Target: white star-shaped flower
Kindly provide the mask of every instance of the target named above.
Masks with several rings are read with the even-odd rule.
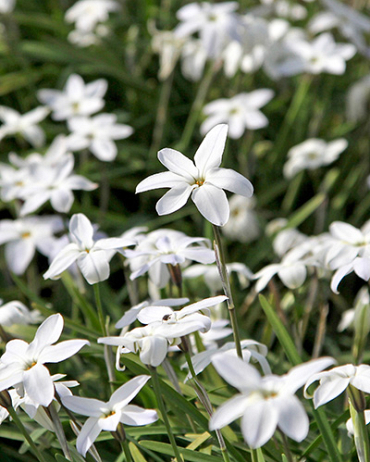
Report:
[[[157,202],[156,209],[159,215],[170,214],[184,206],[190,196],[200,212],[206,219],[215,225],[222,226],[228,221],[230,211],[226,194],[223,189],[248,197],[253,194],[253,186],[245,177],[231,169],[220,168],[223,153],[228,129],[227,125],[221,124],[213,128],[205,137],[195,154],[193,162],[178,151],[168,148],[162,149],[158,154],[159,161],[171,171],[155,174],[140,182],[136,189],[136,193],[162,188],[172,188]]]
[[[12,386],[22,383],[25,391],[34,402],[44,406],[48,406],[54,398],[54,385],[53,380],[48,370],[44,365],[46,363],[58,363],[70,357],[75,354],[85,345],[90,343],[86,340],[67,340],[54,345],[58,340],[62,332],[64,323],[63,318],[60,314],[56,314],[49,317],[41,324],[36,333],[33,341],[29,344],[22,340],[18,339],[12,340],[7,343],[5,352],[0,359],[0,390],[5,390]]]
[[[110,273],[109,262],[112,257],[117,250],[135,243],[134,241],[124,238],[112,238],[100,239],[95,242],[93,238],[94,232],[93,226],[86,216],[82,214],[76,214],[71,217],[69,227],[70,235],[73,242],[67,245],[56,255],[47,271],[44,275],[44,279],[53,279],[58,277],[76,261],[78,266],[88,283],[93,284],[107,279]]]
[[[158,417],[155,410],[146,410],[136,405],[129,404],[150,378],[150,376],[141,375],[134,378],[123,385],[114,392],[108,402],[103,402],[95,399],[73,396],[68,396],[62,397],[63,405],[74,412],[89,417],[84,424],[77,438],[76,446],[78,452],[84,456],[100,433],[104,430],[112,432],[116,430],[119,423],[132,426],[137,426],[146,425],[156,421]]]

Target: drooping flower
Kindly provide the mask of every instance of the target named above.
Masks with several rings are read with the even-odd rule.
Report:
[[[75,24],[76,29],[87,32],[91,32],[96,27],[98,23],[107,22],[110,13],[119,10],[120,6],[115,0],[80,0],[75,3],[66,11],[65,18],[66,22]]]
[[[370,366],[365,364],[357,366],[350,364],[336,367],[328,371],[319,372],[311,376],[305,385],[304,392],[306,398],[313,398],[315,408],[327,403],[335,398],[345,391],[348,386],[354,387],[366,393],[370,393]],[[319,384],[312,395],[307,390],[313,383],[319,381]]]
[[[115,432],[120,422],[125,425],[136,426],[146,425],[156,421],[158,417],[155,410],[146,410],[136,405],[129,404],[147,382],[150,378],[150,376],[141,375],[134,378],[123,385],[114,392],[108,402],[103,402],[95,399],[73,396],[68,396],[62,397],[63,405],[74,412],[89,417],[84,424],[77,438],[76,446],[78,452],[85,457],[86,453],[102,431]]]
[[[205,137],[194,156],[194,163],[178,151],[166,148],[158,152],[158,160],[171,171],[153,175],[140,182],[136,189],[136,193],[162,188],[172,188],[157,202],[156,209],[159,215],[164,215],[172,213],[184,206],[190,196],[200,212],[206,219],[215,225],[222,226],[229,220],[229,206],[226,194],[223,189],[248,197],[253,194],[253,186],[245,177],[231,169],[220,168],[224,148],[228,129],[227,125],[220,124],[213,128]]]
[[[44,365],[46,363],[57,363],[66,359],[74,355],[84,346],[90,343],[86,340],[75,339],[61,342],[55,345],[59,338],[62,332],[64,323],[63,318],[60,314],[56,314],[49,317],[41,324],[36,333],[33,341],[29,344],[20,339],[12,340],[7,343],[5,352],[0,359],[0,390],[4,390],[22,383],[25,391],[33,401],[43,406],[48,406],[54,398],[54,386],[52,378],[48,370]]]
[[[220,354],[212,358],[212,363],[220,375],[229,383],[238,389],[240,393],[219,407],[210,419],[210,430],[222,428],[238,418],[242,418],[241,427],[244,439],[253,448],[257,448],[265,444],[273,435],[277,427],[289,437],[299,442],[307,436],[309,428],[309,421],[305,410],[299,399],[295,396],[295,392],[304,384],[311,375],[334,363],[333,358],[322,358],[304,363],[293,368],[286,374],[282,376],[271,374],[262,377],[256,369],[239,358],[228,354]]]
[[[40,322],[42,319],[41,313],[39,311],[35,310],[30,311],[23,303],[17,300],[14,300],[4,304],[2,300],[0,300],[0,325],[5,326],[11,326],[15,324],[26,325]]]

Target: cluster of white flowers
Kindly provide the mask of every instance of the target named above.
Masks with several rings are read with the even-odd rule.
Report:
[[[73,23],[75,28],[68,36],[69,41],[74,44],[81,47],[87,47],[96,44],[98,44],[103,37],[109,34],[109,29],[106,25],[109,15],[109,13],[118,11],[120,7],[119,3],[114,0],[79,0],[67,10],[65,16],[65,21],[68,23]]]

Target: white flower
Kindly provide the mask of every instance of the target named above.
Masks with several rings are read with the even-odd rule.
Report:
[[[206,136],[194,156],[194,163],[178,151],[167,148],[160,150],[157,157],[163,165],[171,171],[153,175],[140,182],[136,189],[136,193],[161,188],[172,188],[157,202],[156,209],[159,215],[169,214],[183,207],[190,196],[200,212],[206,219],[215,225],[222,226],[229,220],[229,206],[226,194],[223,189],[248,197],[252,196],[253,190],[252,184],[245,177],[230,169],[219,168],[221,162],[227,134],[227,125],[216,125]]]
[[[107,81],[104,79],[99,79],[85,85],[82,77],[76,74],[71,74],[68,79],[63,91],[48,89],[39,90],[37,94],[39,100],[53,111],[52,118],[58,121],[65,120],[77,115],[88,116],[97,112],[103,108],[104,104],[103,98],[107,89]]]
[[[63,405],[74,412],[89,417],[84,424],[77,438],[76,445],[77,451],[85,457],[86,453],[99,435],[101,431],[115,431],[120,423],[133,426],[139,426],[149,424],[159,419],[155,410],[146,410],[136,405],[129,404],[147,382],[150,378],[150,376],[141,375],[134,378],[123,385],[114,392],[108,402],[104,402],[94,399],[72,396],[66,396],[62,398]]]
[[[38,323],[42,319],[41,315],[39,311],[35,310],[30,311],[23,303],[17,300],[11,301],[2,305],[2,300],[0,300],[0,325],[5,326],[11,326],[15,324],[25,325],[29,324]]]
[[[173,31],[161,31],[157,30],[153,22],[148,22],[148,28],[152,38],[151,44],[153,51],[159,55],[159,64],[160,62],[158,77],[161,80],[166,80],[172,72],[177,62],[180,55],[184,40],[176,37]]]
[[[139,304],[134,306],[128,310],[126,312],[123,316],[115,325],[116,328],[125,328],[131,324],[137,319],[140,312],[143,308],[150,306],[177,306],[182,305],[188,302],[190,300],[187,298],[179,298],[177,299],[164,299],[148,302],[150,301],[145,301]]]
[[[64,226],[61,218],[57,216],[44,216],[40,217],[32,216],[14,220],[0,220],[0,244],[5,244],[5,257],[10,270],[19,275],[23,274],[33,257],[36,249],[45,255],[49,255],[50,243],[53,234],[63,230]]]
[[[80,190],[91,191],[97,188],[98,184],[92,182],[80,175],[73,174],[74,158],[72,154],[66,154],[63,158],[52,166],[45,165],[41,163],[32,164],[29,168],[29,180],[19,193],[19,197],[25,200],[20,210],[20,217],[32,213],[49,200],[52,206],[57,212],[64,213],[69,212],[74,200],[73,190]]]
[[[104,22],[108,20],[109,14],[111,12],[118,11],[120,7],[116,1],[112,0],[79,0],[66,11],[65,18],[66,22],[71,23],[75,23],[76,28],[86,32],[92,31],[98,23]]]
[[[288,151],[288,159],[284,166],[284,176],[287,178],[291,178],[296,175],[299,171],[308,169],[309,170],[317,169],[319,167],[328,165],[337,160],[339,156],[348,146],[348,142],[342,138],[327,143],[323,140],[314,138],[311,138],[295,146]]]
[[[305,385],[304,392],[306,398],[313,398],[314,406],[316,408],[332,400],[342,393],[349,386],[355,387],[357,389],[366,393],[370,393],[370,365],[362,364],[358,366],[348,364],[346,365],[336,367],[328,371],[318,373],[312,376]],[[319,381],[319,386],[317,387],[312,395],[307,392],[308,389],[315,381]]]
[[[125,139],[133,133],[133,129],[128,125],[116,123],[116,116],[113,114],[100,114],[91,118],[80,116],[73,117],[68,120],[68,129],[72,132],[67,138],[68,148],[73,151],[76,151],[87,148],[100,160],[105,161],[113,161],[117,155],[117,147],[113,140]]]
[[[37,124],[45,118],[50,111],[46,108],[41,106],[34,109],[25,114],[22,115],[15,110],[4,106],[0,106],[0,119],[3,123],[0,128],[0,140],[9,135],[19,135],[26,139],[31,144],[36,147],[39,147],[43,145],[45,141],[45,136],[44,132]]]
[[[181,69],[184,76],[188,79],[192,81],[198,81],[202,77],[204,69],[207,59],[207,53],[200,39],[192,39],[188,38],[184,44],[182,48],[181,59]]]
[[[181,341],[181,337],[187,335],[196,331],[205,332],[209,330],[211,326],[210,313],[209,307],[213,306],[225,300],[226,296],[218,296],[209,298],[187,306],[181,310],[177,311],[172,310],[169,306],[151,306],[143,307],[137,315],[137,319],[146,326],[136,328],[124,334],[123,336],[98,338],[98,343],[119,346],[118,353],[140,352],[140,358],[143,363],[156,367],[162,363],[166,356],[169,345],[178,345]]]
[[[344,36],[351,40],[362,53],[367,54],[368,52],[368,48],[365,37],[370,31],[370,19],[359,11],[352,7],[336,0],[322,0],[322,2],[327,9],[327,10],[319,13],[313,17],[308,26],[310,32],[317,33],[334,28],[338,28]]]
[[[309,428],[309,420],[301,402],[294,394],[306,381],[311,375],[334,363],[332,358],[323,358],[305,363],[292,368],[288,373],[282,376],[268,375],[261,377],[256,369],[239,358],[229,354],[220,354],[212,358],[213,364],[218,372],[225,380],[238,389],[240,393],[219,407],[210,419],[210,430],[222,428],[242,416],[241,428],[245,441],[253,448],[257,448],[265,444],[273,435],[277,427],[289,437],[299,442],[307,436]]]
[[[146,238],[139,243],[134,250],[129,249],[124,251],[124,256],[128,258],[132,272],[130,279],[135,279],[148,271],[150,278],[157,286],[161,288],[165,286],[169,279],[169,274],[168,265],[177,266],[187,266],[191,260],[207,264],[215,262],[215,253],[210,247],[210,243],[206,238],[188,237],[183,233],[178,231],[162,229],[148,234]]]
[[[335,43],[333,36],[329,33],[323,33],[310,42],[303,40],[299,40],[291,44],[293,50],[304,60],[304,71],[313,74],[318,74],[325,72],[336,75],[340,75],[344,74],[346,67],[346,61],[352,58],[356,53],[356,47],[351,44]]]
[[[275,93],[272,90],[264,89],[253,91],[249,93],[244,92],[228,99],[224,98],[213,101],[205,106],[203,111],[207,118],[202,124],[200,130],[202,134],[206,133],[217,124],[224,123],[228,124],[229,128],[229,136],[234,139],[240,138],[244,133],[246,129],[255,130],[264,127],[268,124],[268,120],[259,109],[270,101]]]
[[[266,346],[254,340],[241,340],[241,345],[243,357],[243,361],[248,362],[254,361],[259,363],[265,375],[266,374],[272,374],[268,363],[266,357],[268,350]],[[228,342],[220,348],[211,348],[194,355],[191,359],[196,376],[200,373],[210,364],[215,356],[220,354],[224,354],[237,357],[237,353],[234,342]],[[190,372],[186,379],[188,380],[191,376]],[[185,363],[183,367],[188,367]]]
[[[4,390],[10,387],[22,383],[25,391],[33,401],[43,406],[48,406],[54,398],[54,386],[53,381],[48,370],[44,365],[46,363],[56,363],[64,360],[75,354],[85,345],[89,345],[88,340],[69,340],[61,342],[57,345],[53,345],[59,338],[62,332],[64,323],[63,318],[60,314],[56,314],[49,317],[41,324],[36,333],[33,341],[29,344],[22,340],[16,339],[7,343],[5,352],[0,359],[0,390]]]
[[[184,6],[177,11],[177,17],[181,22],[175,29],[175,35],[180,38],[189,36],[194,33],[198,32],[203,45],[209,57],[217,59],[225,46],[232,38],[236,38],[236,27],[238,23],[238,19],[234,12],[238,7],[238,2],[223,2],[216,4],[212,4],[208,2],[202,2],[201,4],[191,3]]]
[[[128,245],[132,245],[135,243],[129,239],[119,238],[113,238],[101,239],[95,242],[93,238],[94,230],[91,223],[85,215],[81,214],[74,214],[70,220],[69,227],[72,242],[65,247],[56,255],[47,271],[44,275],[44,279],[52,278],[56,278],[71,265],[76,261],[79,268],[89,284],[93,284],[107,279],[110,273],[109,262],[112,257],[117,250]]]
[[[351,417],[346,423],[346,427],[349,435],[354,435],[355,431],[354,430],[353,421]],[[365,425],[368,425],[370,422],[370,410],[366,410],[364,411],[365,421]]]
[[[254,279],[258,279],[255,288],[258,293],[263,290],[274,275],[277,274],[285,286],[291,289],[295,289],[301,286],[305,282],[307,275],[307,265],[313,262],[306,260],[306,257],[308,250],[306,246],[297,246],[289,251],[283,258],[280,263],[269,264],[254,275]]]
[[[12,12],[15,6],[16,0],[0,0],[0,13],[3,14],[9,13]]]
[[[256,202],[254,198],[250,198],[237,195],[233,195],[229,200],[230,212],[230,217],[228,221],[222,229],[223,232],[226,237],[232,240],[236,240],[243,243],[251,242],[259,237],[261,233],[260,226],[257,215],[254,209]]]

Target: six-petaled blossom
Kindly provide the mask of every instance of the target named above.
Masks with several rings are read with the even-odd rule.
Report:
[[[332,358],[322,358],[308,362],[292,368],[288,373],[282,376],[278,376],[271,374],[262,377],[256,369],[239,358],[228,354],[220,354],[212,358],[213,364],[220,375],[229,383],[238,389],[240,393],[219,407],[210,419],[210,430],[222,428],[238,418],[242,418],[241,427],[244,439],[253,448],[257,448],[265,444],[273,435],[277,427],[289,437],[299,442],[307,436],[309,427],[309,421],[305,410],[295,393],[299,388],[303,386],[310,376],[330,365],[334,362]]]
[[[152,175],[140,182],[136,189],[136,193],[162,188],[172,188],[155,204],[158,215],[164,215],[172,213],[184,206],[190,196],[202,215],[214,225],[222,226],[228,221],[230,210],[225,190],[248,197],[253,195],[253,186],[245,177],[231,169],[220,168],[223,153],[228,129],[227,125],[221,124],[214,127],[205,137],[194,156],[194,163],[178,151],[166,148],[158,152],[158,159],[170,171]]]
[[[155,410],[146,410],[136,405],[129,404],[150,378],[150,376],[141,375],[134,378],[123,385],[114,392],[108,402],[103,402],[96,399],[72,396],[66,396],[62,398],[63,405],[74,412],[89,417],[83,426],[78,436],[76,445],[78,452],[84,456],[100,433],[103,430],[112,432],[116,430],[120,422],[126,425],[135,426],[147,425],[157,420],[157,414]]]
[[[107,279],[110,273],[109,262],[116,251],[136,242],[123,238],[112,238],[100,239],[95,242],[93,238],[94,230],[92,224],[84,214],[76,214],[71,217],[69,227],[70,235],[73,242],[67,245],[56,255],[47,271],[44,275],[44,279],[53,279],[58,277],[75,262],[90,285]]]
[[[46,363],[58,363],[74,355],[84,346],[90,343],[86,340],[78,339],[68,340],[55,344],[58,340],[62,332],[64,323],[63,317],[58,313],[49,317],[41,324],[36,333],[33,341],[29,344],[22,340],[18,339],[12,340],[7,343],[5,352],[0,359],[0,391],[5,390],[13,386],[23,385],[24,392],[36,403],[43,406],[48,406],[54,398],[54,383],[49,371],[44,365]]]

